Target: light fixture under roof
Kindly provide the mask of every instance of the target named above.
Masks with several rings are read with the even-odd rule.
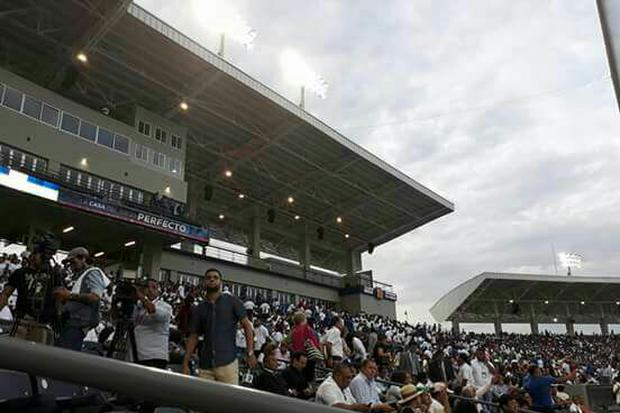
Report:
[[[129,241],[124,244],[125,247],[130,247],[135,245],[136,243],[136,241],[132,240],[133,241]]]
[[[226,171],[225,169],[224,175],[228,178],[232,177],[233,174],[231,170],[227,169]]]
[[[291,196],[290,195],[287,199],[287,201],[290,205],[291,204],[295,202],[295,199]]]
[[[224,220],[225,219],[225,215],[223,214],[219,214],[218,218],[221,220]]]
[[[61,231],[64,233],[68,233],[74,230],[75,228],[72,226],[70,226],[65,228]]]
[[[342,223],[343,220],[339,215],[336,219],[336,221],[338,224]]]
[[[238,196],[239,199],[243,199],[245,198],[245,194],[241,193],[239,193]]]
[[[549,300],[545,300],[544,303],[545,304],[549,304]]]
[[[88,63],[88,58],[86,54],[82,52],[80,52],[76,55],[76,59],[80,62],[85,64]]]
[[[295,215],[294,218],[296,220],[300,220],[300,216],[299,215]]]
[[[179,106],[180,110],[185,111],[183,112],[188,111],[189,107],[188,103],[184,101],[181,101],[179,104]]]
[[[102,251],[95,253],[94,256],[95,257],[97,258],[103,256],[105,253]]]
[[[348,234],[346,234],[344,235],[347,240],[350,236],[349,234]]]

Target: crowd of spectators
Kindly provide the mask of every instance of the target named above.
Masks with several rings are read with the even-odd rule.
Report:
[[[242,305],[235,342],[240,370],[240,383],[262,390],[358,411],[409,411],[436,413],[487,411],[489,407],[448,395],[460,396],[499,404],[503,410],[530,409],[549,412],[553,408],[565,408],[575,413],[587,413],[589,409],[578,394],[570,395],[562,384],[600,383],[615,384],[613,388],[620,402],[620,383],[617,378],[619,365],[616,355],[620,349],[620,341],[616,336],[544,334],[506,334],[454,333],[436,324],[402,322],[372,314],[352,314],[322,305],[302,300],[296,303],[280,302],[275,298],[256,296],[252,297],[237,297]],[[163,282],[154,290],[152,298],[167,303],[172,312],[170,349],[181,354],[192,331],[192,315],[206,299],[208,293],[200,286],[176,282]],[[113,323],[106,315],[113,300],[114,284],[110,284],[101,299],[103,317],[100,327],[92,331],[87,339],[96,340],[99,332]],[[4,278],[19,265],[19,256],[0,256],[0,278]],[[246,354],[253,354],[258,360],[258,366],[247,364]],[[232,295],[224,283],[221,288],[221,295]]]

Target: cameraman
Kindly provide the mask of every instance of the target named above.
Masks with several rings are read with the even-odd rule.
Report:
[[[10,276],[3,290],[0,294],[0,311],[6,306],[11,295],[16,289],[18,295],[16,305],[15,320],[11,335],[28,340],[46,344],[52,344],[53,334],[51,327],[57,320],[57,313],[53,293],[54,289],[62,285],[62,273],[52,266],[52,257],[56,252],[59,243],[51,234],[47,234],[34,241],[31,254],[26,265],[14,271]]]
[[[133,318],[138,360],[134,361],[142,365],[164,369],[166,368],[169,358],[169,334],[170,322],[172,315],[172,307],[163,300],[159,298],[159,287],[158,282],[154,279],[148,279],[146,287],[142,286],[136,288],[137,297],[139,301],[135,310]]]
[[[100,299],[104,291],[110,282],[101,269],[93,266],[88,250],[82,247],[78,247],[71,250],[63,263],[67,263],[74,274],[77,278],[71,291],[63,287],[56,289],[55,293],[58,300],[65,304],[63,317],[67,318],[55,346],[80,351],[87,332],[98,325],[100,320]]]

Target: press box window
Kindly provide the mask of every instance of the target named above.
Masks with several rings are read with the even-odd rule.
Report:
[[[97,140],[97,144],[111,148],[113,148],[114,144],[114,135],[111,131],[101,128],[99,128]]]
[[[64,131],[77,135],[78,133],[80,121],[78,118],[65,112],[64,112],[62,117],[61,128]]]
[[[180,174],[181,167],[181,163],[180,160],[176,159],[169,159],[169,170],[174,174]]]
[[[6,87],[2,103],[4,106],[8,107],[17,111],[21,111],[21,106],[23,94],[17,90],[9,87]]]
[[[159,127],[155,129],[155,139],[160,142],[165,144],[167,140],[167,132]]]
[[[24,102],[22,112],[27,115],[38,120],[41,116],[42,102],[30,96],[25,95]]]
[[[139,121],[138,126],[138,132],[142,134],[150,137],[151,135],[151,126],[150,124],[143,121]]]
[[[128,154],[129,152],[129,139],[121,135],[115,135],[114,140],[114,149],[115,149],[123,153]]]
[[[178,136],[174,135],[171,135],[171,145],[173,148],[180,149],[182,148],[182,138]]]
[[[135,157],[146,162],[148,162],[148,148],[140,144],[136,144],[135,153]]]
[[[153,152],[153,164],[161,168],[165,168],[165,156],[163,153],[157,152]]]
[[[57,127],[58,123],[59,115],[59,110],[50,106],[46,104],[43,104],[41,115],[41,121],[45,123],[54,127]]]
[[[79,135],[82,137],[86,139],[94,142],[96,140],[97,130],[97,126],[91,123],[84,121],[82,121],[80,126],[80,130]]]

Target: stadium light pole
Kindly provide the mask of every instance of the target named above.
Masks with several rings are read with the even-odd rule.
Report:
[[[567,268],[567,276],[572,276],[571,268],[581,268],[583,257],[577,254],[573,253],[568,253],[562,252],[558,254],[559,261],[563,267]]]
[[[192,5],[196,15],[202,24],[208,30],[219,34],[219,44],[218,55],[223,58],[224,57],[226,40],[230,39],[242,45],[249,51],[253,48],[257,33],[235,9],[223,1],[213,0],[193,0]]]
[[[313,93],[321,99],[325,99],[327,95],[328,85],[327,81],[320,75],[310,68],[310,67],[297,51],[290,49],[286,49],[282,52],[280,60],[285,81],[294,85],[300,87],[300,101],[299,106],[305,110],[305,95],[307,90]]]

